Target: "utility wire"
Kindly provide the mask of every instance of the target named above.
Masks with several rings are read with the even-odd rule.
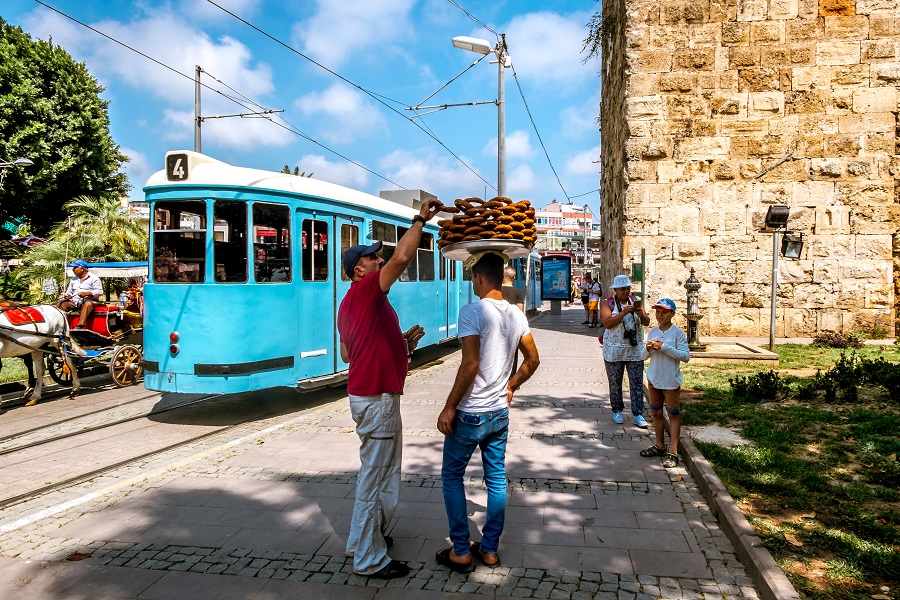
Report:
[[[430,131],[427,130],[418,123],[405,115],[381,98],[385,98],[402,106],[407,105],[382,95],[374,93],[350,80],[289,45],[231,11],[211,0],[206,1],[271,40],[308,61],[323,69],[334,76],[369,96],[419,129],[445,149],[464,166],[486,184],[495,189],[497,188],[485,179]]]
[[[478,19],[459,4],[453,0],[448,0],[452,5],[458,8],[468,16],[472,20],[493,34],[497,37],[499,42],[500,34],[495,31],[484,23]]]
[[[267,115],[255,110],[232,97],[213,87],[200,82],[201,86],[220,95],[256,115],[269,121],[273,124],[305,139],[329,152],[382,179],[402,189],[408,189],[403,186],[319,142],[306,134],[282,118],[286,125],[277,122]],[[144,53],[73,17],[51,6],[40,0],[34,0],[39,4],[121,46],[132,51],[158,65],[191,81],[195,81],[194,77],[184,73]],[[260,108],[265,108],[251,100],[233,88],[219,81],[224,85]]]
[[[550,158],[547,150],[538,130],[527,102],[516,72],[514,65],[511,65],[512,70],[515,81],[527,113],[541,146],[547,159],[549,165],[563,193],[567,199],[571,199],[563,186]]]
[[[587,195],[601,191],[599,187],[598,189],[587,192],[577,195],[569,197],[568,198],[569,200]]]

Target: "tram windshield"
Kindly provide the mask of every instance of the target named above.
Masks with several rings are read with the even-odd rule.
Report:
[[[206,204],[200,200],[180,200],[178,201],[161,201],[156,204],[153,219],[154,250],[153,263],[153,282],[199,283],[204,281],[206,258]]]

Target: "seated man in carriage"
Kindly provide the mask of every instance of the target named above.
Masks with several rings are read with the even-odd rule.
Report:
[[[99,301],[103,291],[101,281],[96,275],[89,273],[88,266],[84,260],[78,259],[73,264],[73,276],[64,294],[57,302],[55,306],[65,311],[80,308],[80,314],[78,325],[73,329],[84,329],[87,319],[94,309],[94,303]]]

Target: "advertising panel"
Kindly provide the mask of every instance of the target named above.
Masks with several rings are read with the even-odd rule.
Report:
[[[541,295],[542,300],[559,300],[568,301],[571,282],[571,258],[568,256],[545,256],[542,260]]]

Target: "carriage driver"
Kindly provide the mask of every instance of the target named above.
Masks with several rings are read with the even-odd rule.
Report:
[[[354,245],[342,254],[342,268],[351,281],[350,287],[340,306],[338,317],[341,358],[349,364],[348,393],[351,412],[360,441],[360,466],[346,554],[354,558],[354,574],[389,580],[409,574],[408,565],[390,558],[387,551],[393,540],[385,536],[398,504],[401,478],[402,427],[399,403],[408,369],[408,348],[412,349],[417,339],[414,328],[403,334],[398,317],[386,294],[416,256],[425,223],[433,217],[442,206],[436,199],[423,203],[387,264],[378,254],[382,244],[379,240],[370,246]]]
[[[78,323],[73,329],[83,329],[87,319],[94,309],[94,303],[98,301],[103,293],[101,280],[95,275],[88,272],[88,264],[80,259],[73,262],[73,271],[74,275],[70,281],[65,293],[60,298],[54,306],[64,311],[80,308],[80,315]]]

